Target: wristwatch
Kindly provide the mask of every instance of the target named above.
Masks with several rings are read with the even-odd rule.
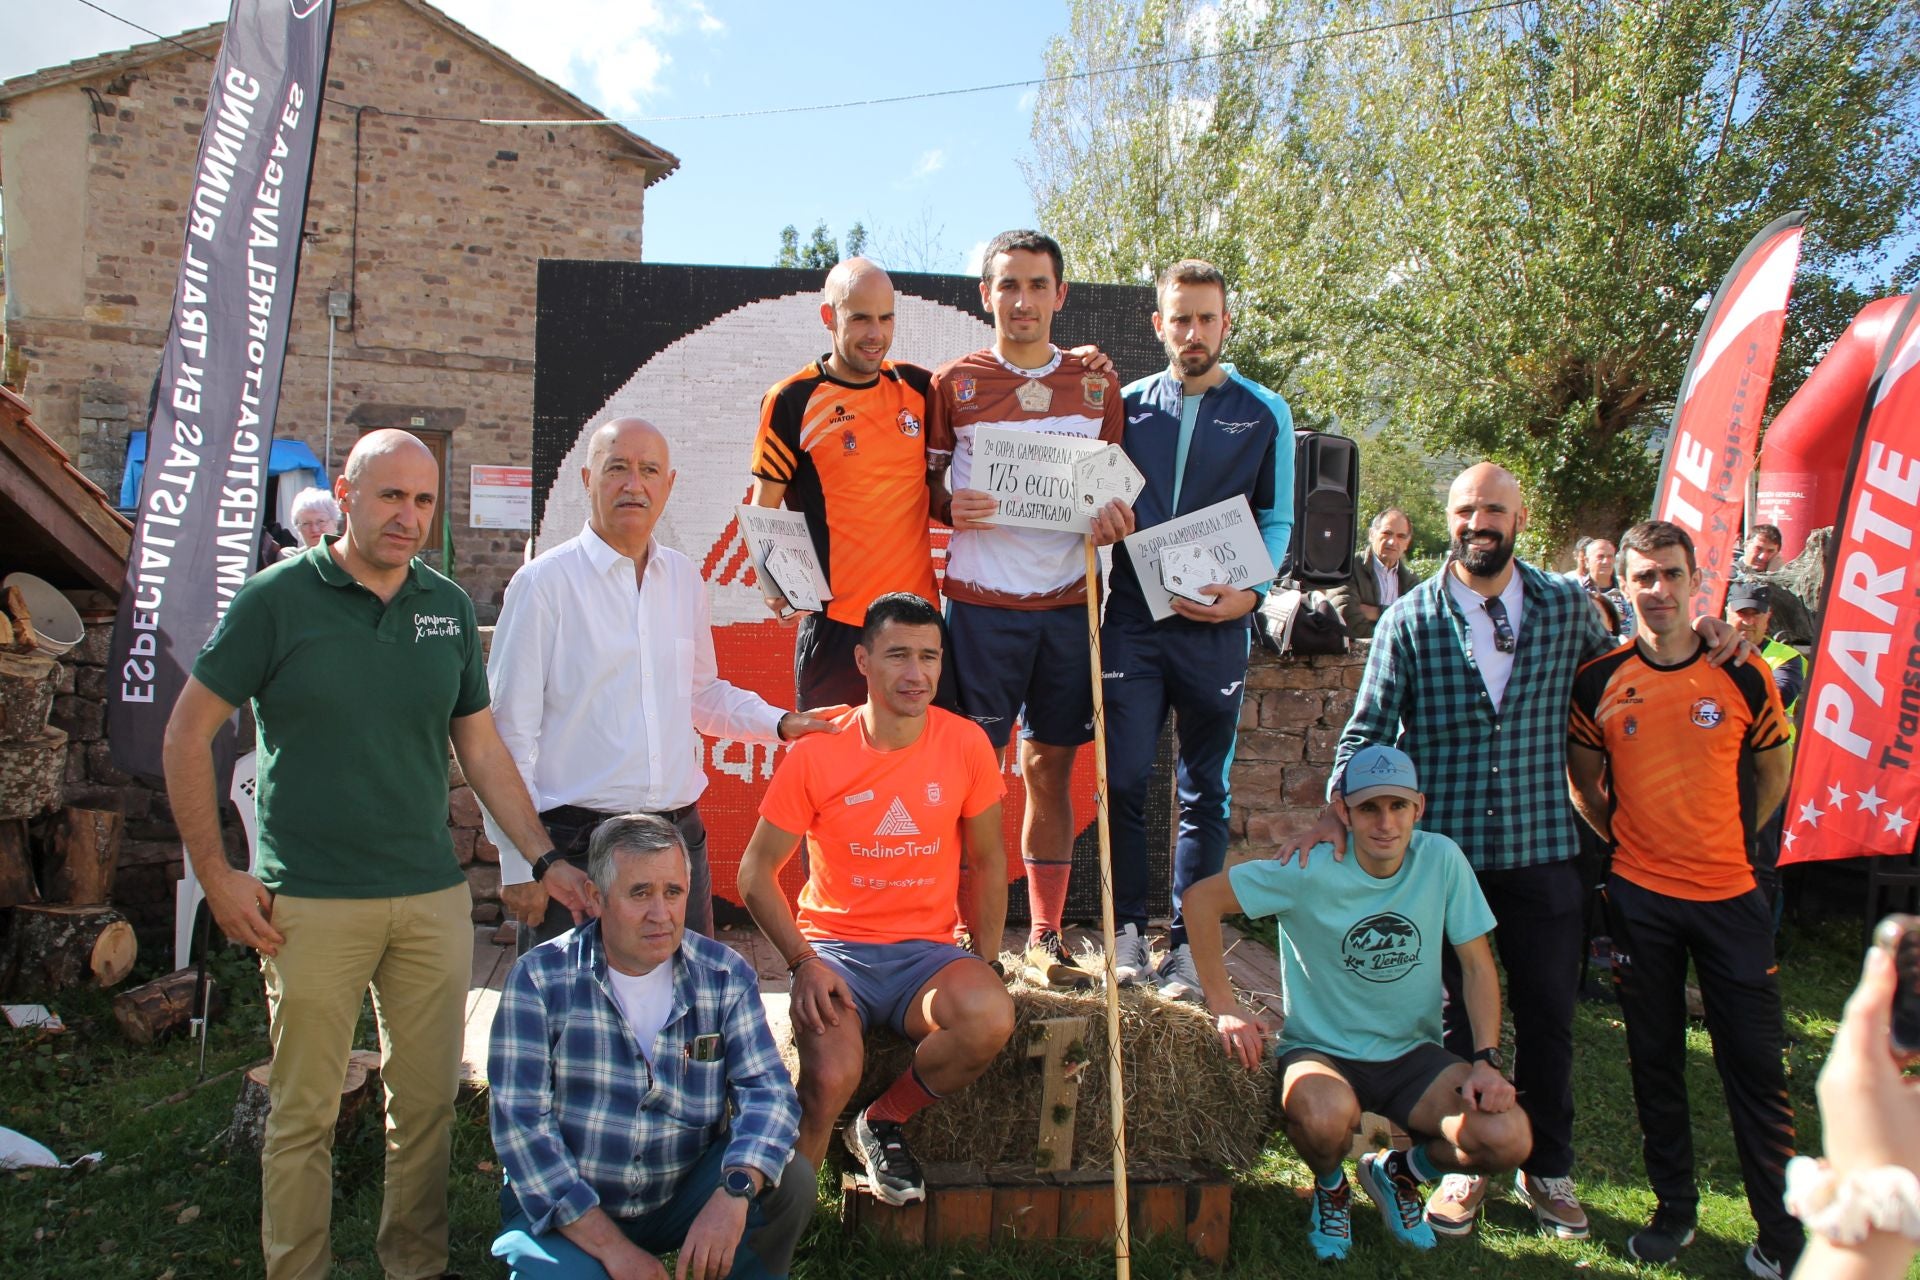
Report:
[[[532,864],[531,873],[533,882],[539,883],[555,863],[564,860],[564,855],[556,848],[552,848]]]
[[[733,1168],[725,1171],[721,1185],[726,1194],[737,1199],[752,1201],[757,1194],[752,1176],[746,1169]]]
[[[1491,1047],[1477,1050],[1469,1060],[1475,1063],[1486,1062],[1497,1071],[1504,1070],[1503,1055],[1498,1047]]]

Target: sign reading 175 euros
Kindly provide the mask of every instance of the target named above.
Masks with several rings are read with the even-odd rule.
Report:
[[[1119,446],[1085,438],[983,426],[974,433],[972,484],[998,501],[997,511],[986,522],[998,525],[1052,529],[1082,534],[1091,533],[1091,515],[1114,499],[1130,504],[1144,487],[1144,479]]]

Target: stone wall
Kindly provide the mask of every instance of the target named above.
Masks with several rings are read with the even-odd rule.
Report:
[[[1324,808],[1326,786],[1338,738],[1352,710],[1365,665],[1368,641],[1355,641],[1352,653],[1309,657],[1276,656],[1256,647],[1251,659],[1232,774],[1229,864],[1265,853],[1279,839],[1309,826]]]

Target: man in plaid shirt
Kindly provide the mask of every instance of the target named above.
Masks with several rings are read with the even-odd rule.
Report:
[[[1446,567],[1392,605],[1378,623],[1354,711],[1340,738],[1329,783],[1331,797],[1352,754],[1370,743],[1396,746],[1412,757],[1429,797],[1422,828],[1448,836],[1464,850],[1498,922],[1493,937],[1506,974],[1516,1040],[1513,1079],[1534,1131],[1533,1151],[1515,1175],[1516,1195],[1534,1211],[1543,1230],[1564,1239],[1584,1239],[1590,1230],[1572,1179],[1572,1023],[1582,962],[1584,890],[1574,861],[1580,845],[1565,779],[1567,720],[1578,666],[1614,646],[1579,583],[1514,559],[1515,540],[1526,525],[1526,509],[1514,476],[1489,462],[1458,475],[1449,492],[1450,555]],[[1471,1232],[1489,1186],[1477,1175],[1451,1174],[1428,1201],[1427,1220],[1442,1235]],[[1446,1048],[1465,1059],[1473,1052],[1457,961],[1449,950],[1441,956],[1447,989]],[[1741,649],[1740,636],[1716,618],[1695,621],[1716,666]],[[1327,838],[1343,849],[1345,833],[1330,809],[1311,830],[1281,846],[1283,860]]]
[[[606,820],[592,836],[587,867],[599,917],[526,953],[510,974],[491,1033],[492,1137],[508,1178],[501,1194],[503,1230],[491,1250],[519,1276],[665,1279],[657,1254],[680,1250],[680,1275],[709,1280],[783,1277],[815,1203],[815,1170],[792,1149],[800,1117],[797,1097],[766,1023],[754,969],[727,947],[684,930],[691,862],[675,828],[659,816],[635,814]]]

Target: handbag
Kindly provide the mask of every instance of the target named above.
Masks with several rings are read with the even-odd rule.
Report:
[[[1264,646],[1273,653],[1297,655],[1343,654],[1349,651],[1349,636],[1344,622],[1326,592],[1276,584],[1256,613],[1256,629]]]

